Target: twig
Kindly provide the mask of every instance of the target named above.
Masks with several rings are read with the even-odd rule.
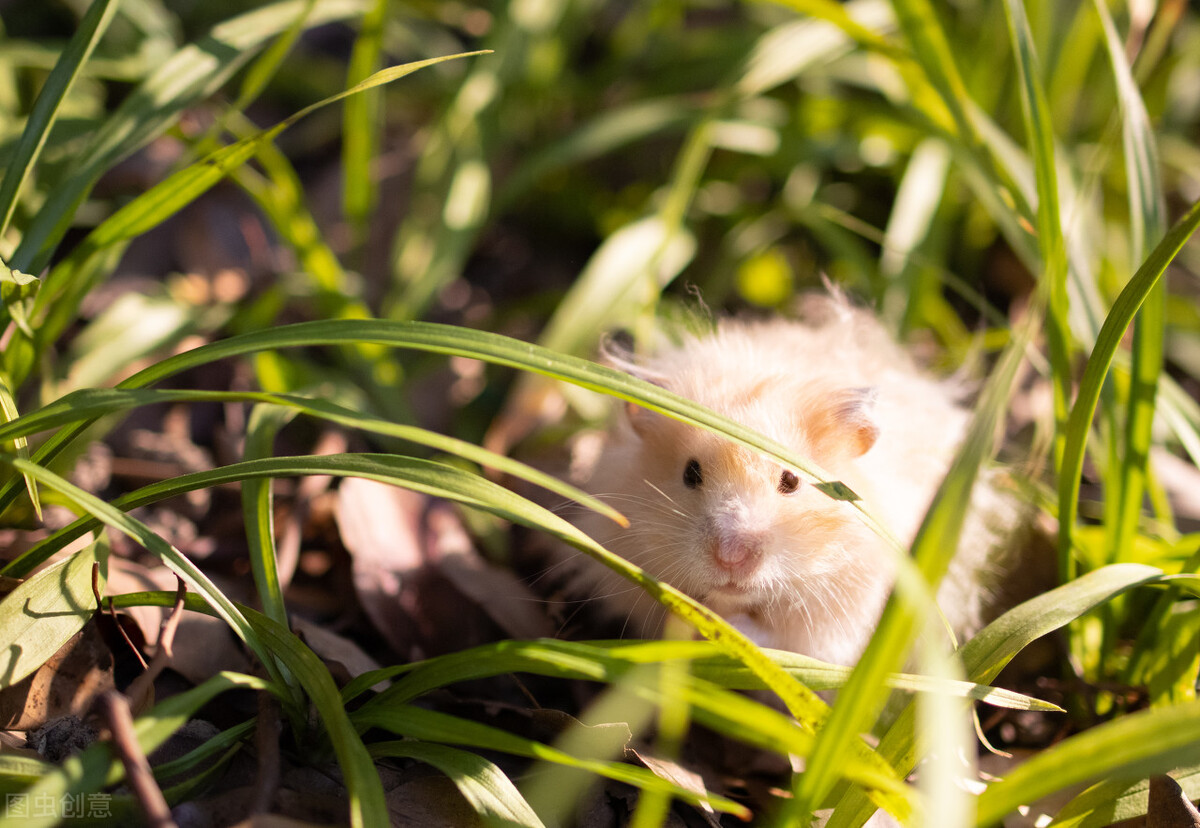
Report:
[[[260,691],[258,695],[258,717],[255,740],[257,756],[257,771],[256,792],[251,814],[268,813],[274,801],[280,778],[279,736],[281,731],[280,712],[277,699],[270,692]]]
[[[161,790],[154,778],[148,761],[137,741],[128,699],[117,691],[108,691],[99,698],[100,708],[108,723],[113,746],[125,769],[127,783],[145,816],[147,825],[151,828],[177,828]]]
[[[114,608],[111,596],[108,601],[108,612],[116,628],[142,666],[143,670],[148,668],[147,663],[138,649],[133,643],[120,621]],[[97,607],[101,608],[105,605],[99,589],[99,563],[93,563],[92,572],[92,590],[97,602]]]
[[[127,695],[135,709],[142,710],[149,699],[154,682],[173,658],[173,640],[183,615],[186,592],[186,584],[181,578],[177,578],[177,590],[175,603],[170,613],[161,625],[155,654],[144,672],[128,686]]]

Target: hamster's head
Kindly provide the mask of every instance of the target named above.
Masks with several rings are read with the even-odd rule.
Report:
[[[846,582],[871,578],[880,565],[863,552],[879,546],[848,504],[831,500],[794,470],[719,436],[632,405],[600,464],[600,482],[632,524],[610,540],[615,551],[724,614],[749,613],[761,616],[790,609],[825,612],[844,599]],[[786,378],[773,377],[739,391],[728,388],[687,388],[684,393],[742,424],[771,437],[840,477],[877,442],[878,429],[873,418],[871,389],[830,387],[788,388]]]

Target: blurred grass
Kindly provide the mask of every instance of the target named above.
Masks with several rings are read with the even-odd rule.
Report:
[[[489,3],[291,0],[249,8],[222,0],[184,7],[150,0],[0,11],[0,386],[6,442],[0,508],[9,527],[38,523],[38,489],[132,535],[178,568],[259,654],[273,681],[218,677],[200,696],[250,684],[282,695],[298,734],[305,698],[313,701],[353,791],[352,822],[382,819],[371,756],[402,753],[448,771],[490,824],[537,824],[573,805],[525,798],[487,759],[442,744],[469,725],[384,718],[411,742],[364,745],[322,665],[286,628],[286,607],[275,574],[269,477],[325,470],[429,487],[605,553],[553,517],[468,472],[397,454],[330,460],[273,458],[274,415],[256,417],[243,463],[105,501],[63,480],[77,452],[114,422],[90,420],[150,401],[133,389],[218,358],[246,359],[267,403],[487,464],[480,445],[535,454],[606,411],[589,389],[648,404],[778,453],[777,447],[652,388],[582,363],[605,333],[624,326],[645,345],[663,319],[701,326],[708,311],[783,310],[826,275],[869,304],[928,361],[987,385],[974,431],[912,550],[924,579],[898,590],[878,635],[829,718],[811,690],[705,610],[628,571],[784,698],[803,724],[778,744],[818,760],[815,772],[795,775],[791,808],[759,817],[789,825],[836,801],[830,826],[861,825],[877,804],[926,825],[991,823],[1024,802],[1027,776],[1046,794],[1086,780],[1106,792],[1144,774],[1195,764],[1196,661],[1176,658],[1179,642],[1196,640],[1195,581],[1167,577],[1200,570],[1189,484],[1159,473],[1168,456],[1200,459],[1196,224],[1200,223],[1200,16],[1183,0],[1138,4],[893,0],[616,4],[538,0]],[[873,753],[858,737],[876,726],[889,675],[905,663],[926,594],[944,568],[973,478],[989,464],[997,422],[1008,422],[1005,447],[1058,531],[1059,591],[1018,608],[958,651],[965,677],[986,684],[1029,640],[1065,626],[1069,657],[1051,677],[1092,690],[1068,698],[1076,725],[1112,719],[1051,749],[951,817],[901,783],[936,736],[940,754],[962,737],[962,708],[904,710]],[[96,312],[96,297],[121,278],[166,221],[226,187],[239,188],[256,206],[277,257],[244,297],[202,308],[169,289],[180,250],[161,264],[162,288]],[[139,501],[239,478],[263,616],[243,614],[194,566],[124,511]],[[692,719],[762,746],[780,715],[748,700],[722,702],[699,661],[637,686],[665,714],[662,752],[676,748],[670,725]],[[449,355],[497,362],[467,399],[426,400]],[[37,781],[30,791],[97,790],[112,771],[94,751]],[[81,522],[56,534],[5,570],[19,575],[97,524]],[[659,824],[671,798],[696,796],[634,774],[649,793],[638,824]],[[621,685],[602,652],[576,653],[599,680]],[[1144,683],[1149,712],[1124,708],[1122,682]],[[26,790],[32,766],[0,767],[0,782]],[[429,67],[394,85],[376,85],[412,70],[374,71],[425,58]],[[161,713],[141,718],[147,746],[162,738]],[[499,650],[494,668],[519,670],[525,655]],[[316,110],[368,77],[373,85],[337,106]],[[1063,813],[1093,813],[1097,794],[1086,792]],[[952,772],[929,765],[923,784],[936,791]],[[192,335],[218,342],[168,359]],[[438,59],[483,48],[495,54],[434,65]],[[476,331],[500,332],[549,347],[546,352]],[[154,317],[154,331],[135,334],[130,321]],[[551,659],[554,645],[534,642],[530,654]],[[830,495],[853,498],[847,487],[827,480]],[[472,731],[477,747],[506,737]],[[121,382],[121,401],[95,389]],[[1146,807],[1122,794],[1122,814]],[[593,758],[598,773],[626,773]],[[1172,584],[1158,595],[1133,585]]]

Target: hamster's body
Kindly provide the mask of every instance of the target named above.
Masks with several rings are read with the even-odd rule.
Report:
[[[836,663],[854,663],[874,628],[893,580],[894,554],[848,503],[834,501],[775,462],[718,436],[632,406],[611,430],[587,487],[622,511],[632,522],[625,530],[598,516],[581,517],[581,527],[608,548],[710,606],[764,646],[795,651]],[[722,321],[712,335],[690,339],[644,360],[620,366],[779,441],[850,486],[905,543],[911,542],[964,434],[970,413],[957,403],[955,389],[919,370],[872,316],[836,297],[811,298],[802,321]],[[957,632],[973,632],[979,625],[989,594],[988,585],[1018,520],[1018,506],[981,480],[957,556],[938,594],[939,604]],[[629,634],[653,636],[661,624],[663,610],[640,590],[595,563],[581,562],[576,580],[628,621]]]

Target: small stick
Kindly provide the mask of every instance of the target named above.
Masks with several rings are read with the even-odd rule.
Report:
[[[173,658],[173,640],[182,617],[186,595],[186,584],[182,579],[177,577],[177,590],[175,603],[170,613],[161,625],[155,654],[144,672],[128,686],[127,695],[134,707],[141,710],[149,699],[153,683]]]
[[[138,649],[133,643],[120,622],[110,597],[108,601],[108,613],[112,619],[114,625],[138,660],[144,671],[149,666]],[[99,588],[99,563],[93,563],[92,572],[92,589],[98,608],[103,608],[104,604]]]
[[[280,713],[278,702],[274,695],[265,691],[260,691],[258,695],[258,713],[255,740],[257,756],[257,776],[255,797],[251,810],[253,814],[268,813],[273,803],[280,779],[279,735],[281,730]]]
[[[153,776],[149,763],[137,741],[128,700],[117,691],[108,691],[99,698],[100,708],[108,723],[113,746],[125,769],[127,783],[145,816],[147,825],[151,828],[177,828],[162,792]]]

